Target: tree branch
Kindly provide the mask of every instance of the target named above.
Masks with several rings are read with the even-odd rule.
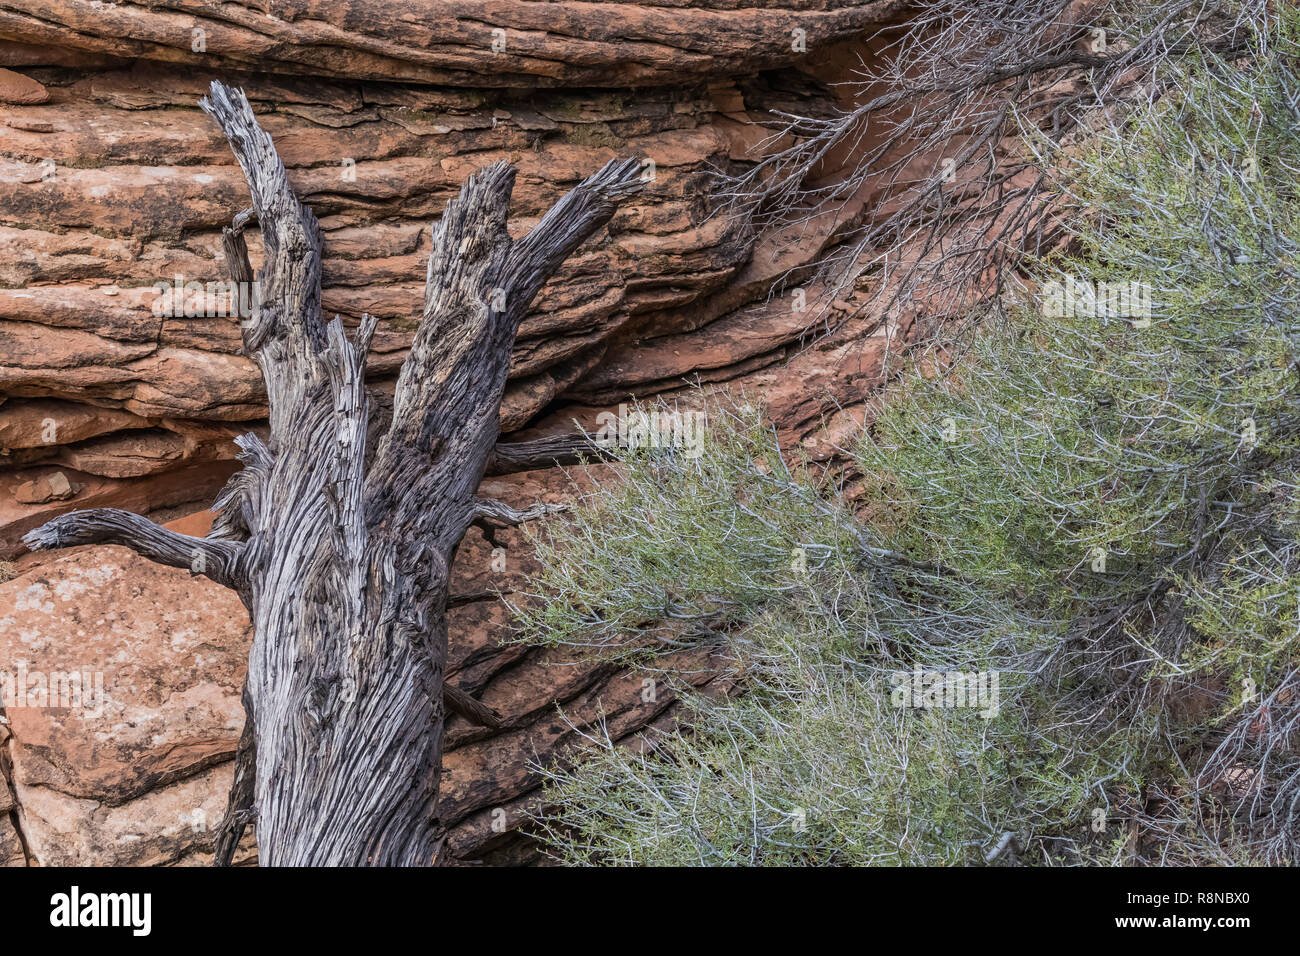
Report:
[[[32,549],[101,542],[122,544],[159,563],[192,569],[238,591],[255,629],[245,689],[246,721],[228,810],[215,837],[214,863],[228,865],[245,826],[256,814],[259,860],[264,865],[426,865],[437,860],[444,835],[437,813],[443,729],[448,709],[484,726],[501,726],[500,714],[445,681],[449,568],[471,518],[490,528],[507,527],[560,509],[544,504],[521,512],[498,502],[479,502],[475,496],[498,436],[500,405],[519,319],[550,272],[611,216],[616,202],[639,187],[637,161],[611,164],[565,197],[516,248],[505,227],[515,171],[502,162],[471,175],[434,229],[422,322],[396,386],[393,421],[368,458],[364,363],[376,322],[367,316],[351,341],[338,320],[326,326],[319,315],[320,237],[315,217],[297,201],[270,137],[259,127],[245,96],[216,82],[201,106],[221,124],[248,182],[253,211],[237,214],[222,239],[232,279],[248,282],[252,269],[242,231],[255,214],[265,246],[259,310],[242,324],[245,352],[260,366],[270,405],[271,440],[240,436],[242,470],[228,482],[215,505],[220,510],[207,539],[176,534],[128,512],[107,509],[66,514],[25,537]]]
[[[551,208],[533,229],[513,247],[505,272],[510,281],[506,291],[512,338],[518,323],[545,282],[579,245],[610,220],[621,201],[641,190],[645,182],[641,177],[646,164],[641,159],[629,158],[622,160],[612,160],[598,172],[584,180]]]
[[[599,443],[587,436],[581,434],[548,437],[517,443],[497,442],[488,460],[485,473],[492,476],[511,474],[534,469],[576,464],[582,461],[610,460],[616,457],[615,449]]]
[[[236,456],[242,463],[242,468],[231,476],[211,506],[216,515],[207,536],[208,540],[247,540],[252,528],[257,527],[268,496],[267,488],[271,470],[275,460],[274,456],[256,433],[248,432],[235,438],[234,442],[240,450]]]
[[[493,450],[499,427],[499,409],[518,323],[543,284],[570,253],[610,219],[619,202],[642,187],[640,159],[612,161],[561,199],[526,237],[512,245],[505,225],[515,171],[503,162],[480,170],[468,179],[435,228],[426,281],[424,316],[395,389],[392,425],[378,446],[370,472],[370,511],[397,511],[403,533],[433,538],[448,555],[469,523],[466,512],[443,514],[431,512],[426,503],[431,500],[460,502],[468,510]]]
[[[222,227],[222,245],[230,277],[237,285],[251,287],[256,278],[249,256],[244,231],[250,219],[255,216],[255,210],[248,208],[234,216],[231,226]],[[260,302],[258,315],[240,316],[242,350],[245,355],[253,358],[257,345],[255,330],[260,317]]]
[[[318,377],[317,357],[326,346],[324,325],[319,314],[321,243],[316,216],[298,201],[270,136],[258,125],[245,94],[213,80],[209,95],[198,103],[222,128],[247,180],[265,251],[264,264],[259,277],[259,309],[241,325],[245,353],[260,365],[267,388],[273,446],[286,436],[302,405],[309,400],[312,390],[301,385]],[[242,232],[251,214],[245,211],[222,234],[229,269],[235,281],[249,281],[251,271]]]
[[[237,591],[242,590],[244,582],[239,560],[243,552],[243,545],[237,542],[199,538],[171,531],[137,514],[117,509],[106,508],[75,511],[57,517],[24,535],[22,540],[33,551],[100,543],[122,545],[155,562],[205,575],[214,581]]]
[[[493,499],[477,499],[472,510],[470,523],[488,529],[500,530],[512,527],[553,514],[561,513],[569,510],[569,504],[557,504],[537,503],[524,510],[518,510],[500,501]]]
[[[503,718],[499,712],[474,698],[465,691],[450,683],[443,682],[443,698],[447,709],[463,717],[474,724],[491,728],[498,729],[503,726]]]

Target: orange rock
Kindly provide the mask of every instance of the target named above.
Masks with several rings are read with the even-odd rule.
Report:
[[[63,473],[57,471],[44,474],[32,481],[19,485],[15,492],[15,497],[19,502],[29,504],[42,504],[55,501],[63,501],[74,497],[78,490]]]
[[[49,98],[49,93],[43,85],[27,76],[8,69],[0,68],[0,102],[21,105],[31,105],[45,103]]]
[[[691,4],[635,2],[534,3],[527,0],[501,0],[487,7],[464,0],[280,0],[274,18],[267,18],[258,4],[239,0],[235,14],[205,14],[201,7],[187,8],[184,23],[146,7],[97,3],[93,0],[56,0],[42,5],[40,16],[30,14],[30,0],[0,0],[7,37],[33,44],[52,44],[89,53],[142,57],[221,70],[263,68],[272,63],[289,73],[486,88],[509,86],[640,86],[673,84],[813,60],[837,42],[890,22],[907,6],[903,0],[752,0],[741,5],[729,0],[695,0]],[[803,31],[803,50],[792,41],[796,28]]]

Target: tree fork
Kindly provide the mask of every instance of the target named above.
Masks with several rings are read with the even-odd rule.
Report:
[[[515,170],[499,162],[471,175],[433,229],[422,318],[395,388],[392,422],[369,448],[364,364],[376,322],[368,315],[350,338],[338,317],[326,324],[320,315],[321,240],[315,216],[297,200],[271,139],[258,125],[244,93],[215,81],[200,106],[221,125],[247,181],[253,203],[222,234],[229,270],[236,282],[253,278],[242,231],[255,218],[263,238],[260,309],[240,323],[244,351],[260,368],[269,396],[269,440],[250,433],[237,438],[243,465],[213,504],[217,517],[206,539],[180,535],[127,512],[99,509],[61,515],[23,538],[32,550],[93,542],[122,544],[159,563],[188,568],[238,592],[256,628],[244,697],[248,717],[228,813],[219,832],[216,864],[228,862],[243,826],[254,817],[262,865],[431,865],[442,843],[437,807],[446,693],[456,711],[490,723],[494,712],[444,682],[449,568],[469,524],[508,522],[530,515],[475,497],[486,468],[512,456],[496,451],[500,406],[518,324],[542,285],[577,247],[610,220],[619,202],[641,188],[641,160],[613,161],[567,194],[521,239],[513,242],[505,229]],[[540,457],[572,453],[572,447],[536,449]]]

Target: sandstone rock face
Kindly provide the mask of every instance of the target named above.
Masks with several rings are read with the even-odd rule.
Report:
[[[0,641],[11,687],[4,704],[12,733],[10,756],[23,833],[34,861],[44,865],[177,861],[191,848],[190,836],[222,816],[221,773],[208,769],[229,760],[243,719],[239,699],[244,666],[239,649],[248,627],[241,602],[225,589],[199,586],[201,580],[148,562],[119,547],[73,549],[3,585],[7,597],[0,605]]]
[[[185,520],[188,533],[205,533],[203,510],[235,468],[233,436],[265,427],[266,399],[256,368],[239,354],[238,315],[255,290],[228,289],[219,232],[249,197],[221,133],[194,105],[214,76],[242,85],[277,145],[296,188],[319,216],[325,241],[323,308],[354,325],[366,311],[380,318],[368,374],[377,397],[388,395],[418,321],[430,225],[470,171],[504,158],[520,167],[511,228],[522,233],[571,185],[618,154],[653,159],[655,180],[546,286],[520,330],[501,422],[507,439],[567,433],[631,397],[687,400],[692,382],[762,398],[786,440],[824,459],[857,421],[889,340],[909,332],[850,312],[871,297],[869,282],[843,293],[843,321],[768,294],[777,278],[801,275],[836,239],[837,221],[757,235],[716,205],[710,173],[756,160],[770,110],[823,115],[833,108],[862,32],[898,18],[901,3],[822,0],[472,4],[464,0],[273,0],[269,4],[173,2],[165,8],[63,0],[0,2],[0,214],[0,558],[17,561],[17,576],[0,584],[0,675],[42,675],[102,677],[102,707],[29,697],[0,707],[0,864],[205,864],[226,797],[243,712],[238,701],[249,637],[242,605],[213,584],[106,547],[24,556],[20,535],[66,509],[110,506]],[[458,556],[453,592],[470,596],[451,612],[450,678],[507,716],[499,732],[450,721],[442,800],[454,855],[500,862],[533,861],[537,851],[514,834],[538,787],[531,763],[566,753],[581,729],[602,711],[613,735],[626,739],[671,716],[671,693],[643,702],[640,676],[500,644],[510,630],[506,604],[483,593],[519,589],[532,560],[519,534],[506,532],[498,555],[472,530]],[[569,477],[555,469],[490,479],[483,493],[522,506],[575,493]]]
[[[459,0],[242,0],[217,6],[194,0],[174,0],[163,10],[133,3],[105,4],[90,0],[6,0],[0,3],[0,34],[9,39],[37,45],[64,45],[78,51],[191,65],[205,63],[223,69],[253,69],[369,80],[391,80],[475,87],[568,85],[631,87],[664,84],[792,64],[811,51],[859,33],[897,15],[905,5],[897,0],[690,0],[653,0],[549,3],[536,0],[504,0],[490,4]]]
[[[249,75],[242,79],[301,191],[320,217],[325,234],[324,308],[354,323],[366,311],[381,318],[369,370],[378,389],[390,389],[418,319],[429,224],[471,170],[504,157],[520,165],[514,228],[523,230],[574,181],[620,152],[652,158],[657,180],[547,286],[521,329],[502,417],[503,431],[519,429],[566,395],[585,403],[679,388],[698,371],[704,380],[726,380],[775,362],[819,320],[775,300],[760,307],[774,279],[814,258],[830,238],[830,228],[756,237],[726,215],[713,215],[708,171],[747,153],[764,109],[825,109],[823,87],[794,75],[778,84],[763,80],[621,94],[477,92]],[[255,367],[238,353],[237,311],[249,294],[217,288],[226,279],[218,229],[248,201],[242,179],[214,125],[193,106],[213,73],[141,63],[100,72],[44,71],[52,102],[8,110],[0,168],[0,390],[10,398],[0,408],[0,558],[17,554],[21,533],[72,507],[168,508],[205,503],[233,471],[231,437],[265,418],[265,396]],[[53,464],[81,491],[67,500],[22,501],[14,490],[47,474]]]
[[[10,104],[29,105],[42,103],[48,100],[48,92],[40,83],[22,74],[6,69],[0,69],[0,102]]]

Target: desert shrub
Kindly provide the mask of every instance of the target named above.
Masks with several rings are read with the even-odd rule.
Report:
[[[721,700],[689,695],[684,725],[636,753],[593,731],[583,761],[543,768],[553,809],[538,821],[553,853],[566,861],[648,863],[972,863],[994,858],[1034,863],[1296,862],[1300,820],[1300,558],[1297,547],[1297,182],[1300,165],[1300,13],[1284,6],[1260,24],[1254,56],[1226,62],[1200,50],[1165,64],[1149,98],[1117,113],[1074,156],[1052,156],[1072,210],[1070,243],[1028,265],[1028,292],[1018,304],[994,304],[956,362],[949,353],[922,354],[873,404],[872,424],[852,454],[863,481],[864,519],[801,467],[786,466],[759,413],[714,407],[702,456],[635,454],[569,518],[549,524],[536,540],[543,562],[535,600],[519,610],[522,641],[575,644],[652,668],[657,650],[709,641],[732,661],[740,691]],[[895,692],[915,672],[998,675],[997,707],[928,707]]]
[[[618,480],[600,486],[566,521],[552,522],[533,538],[543,567],[536,599],[517,608],[522,641],[582,646],[589,653],[653,667],[655,651],[708,642],[723,647],[744,692],[719,699],[687,694],[684,728],[651,739],[652,750],[639,754],[615,745],[602,731],[587,732],[592,746],[577,769],[543,768],[562,813],[540,819],[562,856],[572,861],[682,864],[962,862],[981,856],[1007,820],[1007,809],[990,806],[1005,785],[1006,761],[989,742],[998,719],[966,711],[922,711],[892,706],[886,662],[902,658],[884,644],[879,616],[912,624],[915,581],[872,566],[878,550],[851,511],[824,495],[807,469],[786,466],[759,410],[716,405],[699,458],[639,452],[626,457]],[[919,801],[934,810],[909,825]]]

